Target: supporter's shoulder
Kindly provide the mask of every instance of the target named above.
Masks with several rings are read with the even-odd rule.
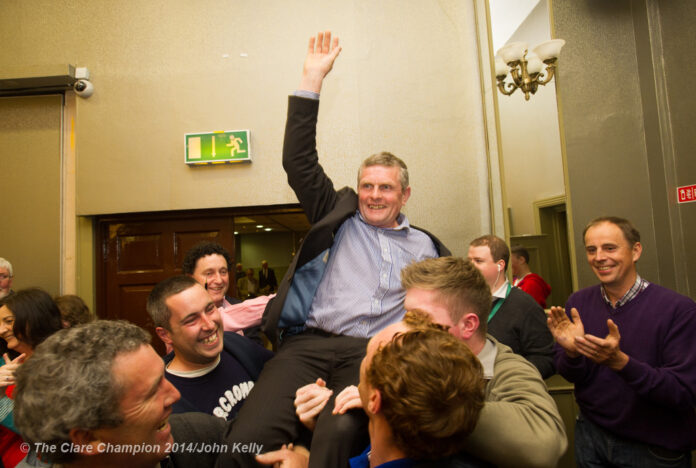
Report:
[[[645,291],[651,291],[651,293],[658,297],[675,301],[675,302],[682,303],[693,306],[696,306],[696,302],[689,297],[681,294],[671,289],[662,286],[655,283],[649,283],[649,284]]]
[[[433,243],[439,256],[441,257],[450,256],[452,255],[451,251],[433,234],[425,229],[419,227],[411,224],[410,227],[416,231],[421,233],[427,235]]]
[[[264,361],[269,359],[273,356],[273,352],[252,340],[235,332],[225,331],[224,334],[224,344],[223,351],[231,355],[238,357],[242,354],[251,355],[255,355],[261,357]]]
[[[541,307],[531,295],[519,288],[513,287],[510,291],[508,298],[513,304],[518,307],[523,307],[527,309],[533,309],[538,310],[543,312],[543,309]]]
[[[502,373],[510,374],[511,373],[526,376],[530,375],[538,377],[538,380],[543,383],[543,381],[536,367],[521,355],[514,353],[510,347],[498,341],[488,334],[488,338],[495,344],[497,351],[494,366],[494,379],[500,377]]]

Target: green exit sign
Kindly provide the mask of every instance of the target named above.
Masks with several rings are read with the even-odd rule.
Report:
[[[251,162],[251,155],[248,130],[240,130],[236,131],[225,131],[190,134],[185,134],[185,142],[186,150],[185,163],[194,165],[203,164],[233,163],[247,161]]]

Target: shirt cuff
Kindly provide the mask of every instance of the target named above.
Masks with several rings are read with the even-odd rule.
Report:
[[[320,94],[312,91],[304,90],[296,90],[293,94],[294,96],[311,99],[315,100],[319,100]]]

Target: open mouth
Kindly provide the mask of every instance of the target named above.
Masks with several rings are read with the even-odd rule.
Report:
[[[382,209],[386,208],[386,205],[368,205],[369,208],[375,210]]]
[[[157,432],[161,432],[165,430],[167,428],[168,424],[168,418],[169,417],[165,418],[157,428]]]
[[[210,345],[216,343],[218,339],[218,331],[217,329],[210,335],[200,340],[203,344],[208,345]]]

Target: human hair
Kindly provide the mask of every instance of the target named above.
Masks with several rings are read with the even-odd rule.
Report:
[[[529,253],[527,249],[521,245],[516,245],[511,247],[511,254],[524,258],[525,261],[528,265],[529,261]]]
[[[490,289],[483,276],[471,261],[458,257],[446,257],[432,258],[408,265],[401,271],[401,282],[404,289],[416,288],[437,291],[439,300],[447,309],[452,322],[456,324],[470,309],[479,317],[479,326],[478,333],[483,336],[486,332],[487,317],[490,311],[492,298]]]
[[[38,288],[30,288],[18,291],[14,294],[7,297],[3,304],[14,314],[13,333],[17,339],[33,349],[48,337],[62,328],[62,324],[60,312],[50,295],[46,292]]]
[[[358,184],[359,186],[363,170],[367,167],[379,165],[379,166],[394,167],[399,168],[399,180],[401,187],[401,191],[404,193],[409,186],[409,180],[408,169],[404,161],[389,152],[380,152],[370,156],[363,161],[358,171]]]
[[[71,327],[84,323],[88,323],[95,320],[95,317],[82,299],[76,295],[62,295],[54,298],[54,301],[60,312],[63,321]]]
[[[203,241],[198,243],[186,252],[183,260],[182,269],[184,274],[191,275],[194,273],[198,260],[206,256],[215,254],[220,255],[225,258],[228,270],[232,271],[232,260],[227,250],[221,245],[219,243],[207,241]]]
[[[40,442],[46,444],[46,449],[41,454],[42,459],[56,463],[68,462],[77,457],[74,450],[61,449],[62,444],[71,443],[70,430],[75,428],[86,430],[115,427],[123,423],[124,417],[120,409],[120,400],[125,390],[112,373],[113,363],[118,355],[136,351],[150,342],[149,334],[137,326],[125,321],[98,320],[93,322],[62,330],[50,337],[37,347],[32,357],[19,367],[16,373],[17,380],[14,413],[15,423],[25,440],[34,446]]]
[[[0,268],[6,268],[8,271],[10,277],[13,277],[13,269],[12,265],[9,261],[4,258],[0,257]]]
[[[472,240],[470,246],[476,247],[481,246],[487,246],[490,250],[493,261],[496,262],[503,260],[505,264],[503,271],[507,271],[510,255],[510,251],[504,240],[494,235],[485,235]]]
[[[632,248],[636,243],[640,242],[640,233],[630,221],[623,218],[612,216],[602,216],[594,219],[587,224],[582,232],[583,244],[585,244],[585,237],[586,233],[590,228],[603,223],[609,223],[618,227],[622,232],[625,239]]]
[[[170,320],[171,316],[171,312],[167,306],[166,301],[169,297],[180,293],[199,284],[194,278],[184,275],[178,275],[164,280],[157,284],[150,293],[147,300],[146,308],[156,327],[162,327],[171,331]]]
[[[407,457],[415,459],[435,459],[453,454],[461,450],[466,438],[474,428],[484,403],[484,383],[482,366],[476,357],[465,344],[444,330],[428,327],[419,328],[395,335],[392,340],[382,345],[374,355],[366,373],[367,384],[380,392],[381,400],[380,412],[385,418],[392,431],[395,445],[403,451]]]

